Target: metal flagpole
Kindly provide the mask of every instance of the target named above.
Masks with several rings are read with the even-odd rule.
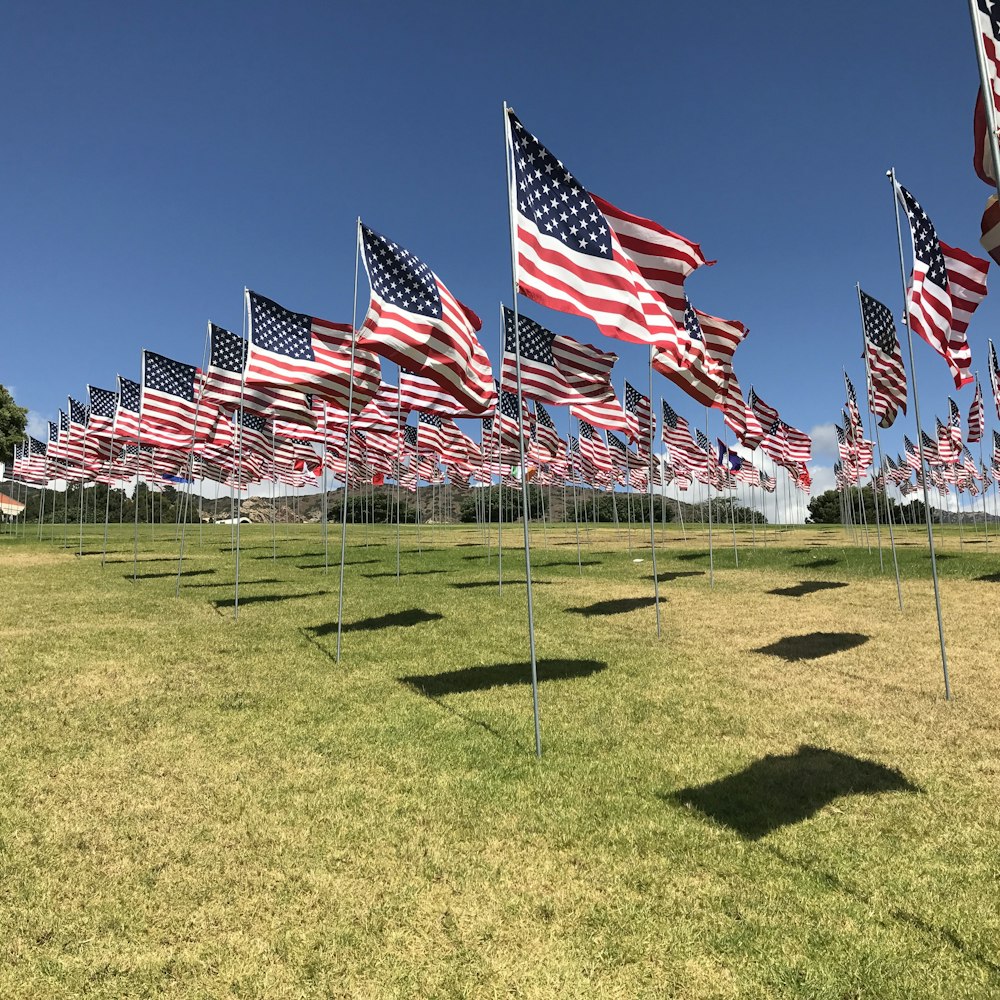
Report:
[[[989,538],[987,516],[987,489],[984,484],[982,495],[982,500],[984,523],[985,544],[989,546]],[[983,451],[983,438],[986,432],[985,419],[985,406],[983,425],[979,438],[980,471],[984,470]],[[978,370],[975,375],[976,381],[977,393],[981,396],[982,393]]]
[[[653,483],[654,457],[653,452],[656,417],[652,406],[653,390],[652,369],[653,353],[653,348],[651,344],[649,348],[648,382],[650,415],[648,440],[649,454],[649,517],[652,570],[654,587],[654,597],[657,637],[662,638],[661,623],[661,617],[655,534],[655,524],[653,498]]]
[[[239,420],[237,434],[238,455],[236,468],[235,501],[235,565],[234,598],[234,620],[238,620],[239,600],[240,558],[241,525],[242,515],[242,498],[240,494],[243,487],[243,428],[245,387],[246,375],[249,362],[249,340],[251,333],[249,318],[249,291],[245,286],[243,301],[243,332],[244,340],[247,345],[241,380],[239,407]]]
[[[134,537],[133,560],[133,583],[137,582],[137,560],[138,538],[139,529],[138,512],[139,500],[138,496],[139,482],[139,474],[141,451],[141,446],[137,441],[135,446],[136,450],[136,468],[135,483],[133,495],[134,517]]]
[[[514,320],[515,362],[517,391],[519,451],[522,476],[523,531],[526,568],[526,587],[531,675],[536,757],[540,758],[542,754],[539,709],[537,668],[534,627],[533,600],[530,555],[530,540],[528,524],[528,494],[524,478],[525,462],[522,382],[519,329],[517,263],[513,194],[513,166],[511,160],[512,141],[509,132],[510,127],[506,102],[504,102],[505,160],[507,177],[513,306]]]
[[[397,585],[400,581],[401,566],[400,551],[401,534],[400,521],[400,479],[402,438],[401,423],[401,391],[402,369],[399,365],[399,371],[397,391],[397,419],[396,423],[397,439],[397,448],[395,473],[396,521],[396,573]]]
[[[888,501],[888,490],[885,480],[883,455],[880,442],[879,422],[874,419],[873,405],[874,397],[870,364],[864,327],[864,315],[861,297],[860,283],[856,283],[859,302],[859,309],[861,313],[863,355],[865,362],[867,395],[869,407],[869,425],[874,424],[876,445],[880,470],[882,470],[888,530],[896,580],[897,594],[900,611],[904,610],[903,605],[897,555],[894,540],[893,524]],[[878,496],[875,495],[876,511],[878,510]],[[880,545],[880,565],[881,563],[881,543]]]
[[[706,464],[706,474],[707,478],[706,489],[706,494],[708,501],[709,555],[710,553],[710,586],[714,587],[714,555],[713,532],[713,519],[711,489],[711,468]],[[705,426],[706,438],[708,438],[709,424],[708,408],[706,408],[705,415]]]
[[[907,335],[911,380],[913,388],[914,415],[916,426],[918,452],[921,466],[921,475],[931,562],[933,585],[946,700],[950,700],[951,693],[943,624],[932,520],[929,514],[929,499],[927,485],[929,471],[923,447],[912,336],[910,322],[905,269],[897,193],[897,185],[894,168],[890,168],[887,174],[891,184],[897,233],[897,238],[903,298],[904,316]]]
[[[574,521],[579,573],[582,577],[582,563],[579,526],[579,509],[578,505],[576,457],[574,451],[567,440],[567,448],[570,460],[570,474],[574,503]],[[568,438],[572,436],[572,418],[567,409]]]
[[[102,569],[105,567],[108,537],[108,527],[110,508],[110,501],[111,485],[109,481],[107,485],[106,498],[106,507],[104,529],[101,565]],[[114,458],[114,449],[115,437],[112,423],[112,434],[110,440],[110,456],[109,469],[113,468]]]
[[[208,365],[209,355],[209,346],[211,325],[210,322],[206,332],[205,344],[203,351],[203,363],[201,371],[201,383],[198,387],[192,432],[188,455],[187,471],[188,487],[193,481],[194,459],[194,447],[196,442],[198,419],[206,383],[205,373]],[[178,567],[175,589],[175,596],[179,596],[181,580],[190,493],[190,489],[184,493],[183,501],[179,506],[179,513],[181,521],[179,546]]]
[[[323,495],[321,506],[323,522],[324,557],[324,574],[328,574],[329,564],[329,505],[327,472],[328,450],[328,415],[325,401],[316,397],[323,423],[322,464],[322,476],[321,476]]]
[[[342,634],[344,575],[346,543],[347,508],[350,474],[352,417],[355,360],[358,335],[356,320],[357,314],[358,278],[361,243],[361,220],[358,216],[356,227],[356,251],[352,321],[352,336],[349,375],[347,420],[345,458],[344,489],[342,507],[342,528],[338,607],[336,662],[340,663]]]

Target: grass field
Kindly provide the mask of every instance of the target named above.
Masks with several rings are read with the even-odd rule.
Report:
[[[232,616],[234,562],[229,528],[191,529],[179,598],[174,526],[143,527],[134,584],[131,529],[114,529],[103,570],[99,529],[54,539],[0,537],[0,997],[674,997],[943,998],[1000,996],[1000,644],[996,624],[1000,545],[949,534],[939,568],[954,699],[944,702],[925,537],[901,531],[904,613],[899,613],[891,568],[831,527],[740,534],[740,569],[735,568],[730,535],[719,532],[712,587],[703,532],[668,527],[658,548],[663,634],[657,641],[647,536],[606,528],[585,533],[580,572],[572,526],[532,531],[544,759],[534,758],[520,526],[507,527],[502,596],[476,526],[426,528],[404,530],[398,583],[394,532],[356,527],[348,541],[342,662],[335,663],[339,535],[332,539],[328,575],[318,526],[243,527],[239,621]]]

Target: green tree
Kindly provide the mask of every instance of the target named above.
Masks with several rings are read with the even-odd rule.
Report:
[[[25,440],[25,431],[27,420],[27,409],[17,405],[13,397],[6,387],[0,384],[0,462],[8,464],[12,461],[14,445]]]

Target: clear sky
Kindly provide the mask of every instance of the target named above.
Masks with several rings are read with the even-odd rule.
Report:
[[[501,109],[504,100],[591,191],[697,241],[718,264],[692,275],[687,291],[698,308],[747,323],[751,334],[736,356],[736,372],[793,425],[818,430],[814,456],[821,488],[833,459],[829,426],[844,405],[842,366],[864,385],[855,281],[900,313],[901,297],[891,192],[884,175],[890,164],[923,205],[944,240],[976,252],[986,188],[972,170],[972,112],[978,76],[966,5],[932,0],[843,0],[837,3],[584,2],[569,3],[191,4],[7,3],[0,46],[4,128],[0,152],[0,379],[37,418],[48,418],[89,383],[113,389],[115,373],[137,378],[141,347],[201,364],[206,320],[242,330],[242,289],[247,285],[295,310],[345,322],[352,314],[356,216],[418,254],[462,300],[484,317],[483,342],[496,361],[497,302],[511,296]],[[646,385],[644,348],[603,339],[592,324],[521,301],[528,316],[622,356],[615,377]],[[966,411],[972,389],[955,394],[943,360],[916,343],[924,427],[946,411],[949,388]],[[974,362],[986,378],[986,342],[1000,317],[1000,288],[983,304],[970,330]],[[654,390],[700,427],[703,410],[657,375]],[[883,437],[889,450],[901,449],[903,425],[913,438],[912,412]],[[359,322],[369,293],[361,272]],[[724,427],[714,412],[712,436]]]

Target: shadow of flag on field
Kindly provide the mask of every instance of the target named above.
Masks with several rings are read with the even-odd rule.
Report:
[[[870,637],[860,633],[837,633],[816,632],[802,635],[784,637],[770,644],[752,651],[768,655],[777,656],[789,662],[818,658],[857,647],[868,641]]]
[[[476,666],[435,674],[406,676],[399,679],[401,683],[430,698],[503,686],[530,684],[530,662],[521,662]],[[566,680],[588,676],[606,670],[607,662],[583,659],[541,659],[537,660],[538,679],[540,683],[555,680]]]
[[[825,590],[845,588],[849,585],[845,582],[833,581],[823,581],[807,580],[793,586],[773,589],[765,592],[772,595],[798,598],[813,593]]]
[[[746,840],[757,840],[782,827],[804,821],[838,798],[851,795],[872,795],[890,792],[921,792],[901,772],[873,761],[816,746],[802,745],[793,755],[769,755],[754,762],[741,771],[705,785],[690,787],[660,796],[665,800],[696,810],[714,821],[730,828]]]

